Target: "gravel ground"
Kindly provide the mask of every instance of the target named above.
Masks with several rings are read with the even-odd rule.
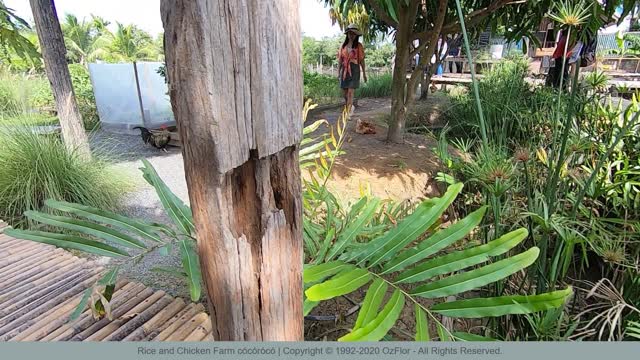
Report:
[[[105,154],[114,165],[130,175],[134,183],[134,190],[123,197],[121,213],[128,216],[148,221],[168,224],[172,222],[166,215],[162,205],[153,187],[147,184],[142,177],[142,173],[139,169],[142,165],[141,159],[145,158],[153,165],[162,179],[175,194],[188,204],[188,192],[185,179],[182,155],[179,148],[169,148],[167,152],[156,149],[149,145],[144,144],[140,136],[136,135],[115,134],[99,130],[90,137],[94,153]],[[157,266],[181,267],[180,255],[176,248],[167,256],[162,256],[157,251],[150,253],[144,257],[137,264],[125,263],[118,274],[131,280],[138,281],[159,290],[163,290],[172,295],[185,298],[189,298],[189,292],[185,281],[165,273],[157,273],[150,270]],[[113,259],[101,258],[100,262],[113,264]]]

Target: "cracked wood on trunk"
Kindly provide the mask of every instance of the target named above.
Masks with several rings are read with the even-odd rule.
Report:
[[[199,255],[209,298],[214,340],[303,340],[302,283],[301,185],[298,158],[298,146],[302,136],[302,87],[299,0],[269,2],[258,0],[162,0],[161,11],[165,32],[165,48],[171,99],[182,142],[186,176],[196,229]]]
[[[53,0],[30,0],[30,3],[47,76],[51,86],[57,109],[64,142],[67,148],[78,153],[82,157],[86,159],[91,158],[87,135],[84,130],[82,119],[76,100],[66,59],[66,49],[63,34],[61,29]]]

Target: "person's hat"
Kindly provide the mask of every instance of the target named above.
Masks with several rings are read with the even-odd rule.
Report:
[[[355,24],[351,24],[347,26],[344,33],[347,34],[348,32],[352,32],[359,36],[362,35],[358,28]]]

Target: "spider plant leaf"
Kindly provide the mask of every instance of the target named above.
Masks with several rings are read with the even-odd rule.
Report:
[[[345,248],[355,241],[357,235],[361,233],[362,229],[369,223],[374,216],[380,202],[380,199],[375,198],[368,201],[361,213],[354,219],[348,225],[340,234],[338,238],[331,248],[327,256],[327,260],[331,260],[343,252]]]
[[[466,332],[453,332],[452,334],[456,341],[457,340],[472,342],[477,342],[479,341],[484,342],[497,341],[496,339],[479,335]]]
[[[331,262],[328,262],[317,265],[312,265],[305,268],[303,272],[303,283],[309,283],[321,281],[327,278],[343,271],[356,269],[356,267],[352,265],[339,261],[335,261]]]
[[[445,228],[440,230],[422,242],[416,247],[403,251],[395,258],[384,266],[381,274],[385,274],[404,269],[408,266],[418,262],[456,242],[468,235],[481,221],[488,207],[484,206],[470,214],[463,219]]]
[[[68,217],[52,215],[34,211],[26,211],[24,214],[30,219],[41,223],[61,228],[70,230],[95,237],[103,240],[110,241],[128,248],[146,249],[146,245],[141,241],[121,232],[96,223],[91,222]]]
[[[443,297],[457,294],[486,285],[507,277],[531,265],[537,258],[540,251],[536,246],[524,252],[519,254],[482,267],[471,271],[450,276],[443,279],[419,286],[411,292],[414,295],[429,298]]]
[[[352,292],[367,284],[373,276],[365,269],[358,268],[353,270],[348,270],[340,273],[329,280],[311,287],[305,291],[305,294],[309,300],[316,301],[327,300],[339,296],[351,293]]]
[[[176,277],[184,279],[188,279],[188,276],[186,272],[182,269],[174,267],[170,267],[158,266],[159,267],[155,267],[150,270],[151,272],[168,274]]]
[[[159,176],[154,168],[148,160],[142,159],[144,167],[140,168],[146,181],[155,188],[157,194],[164,208],[170,217],[181,232],[188,235],[193,233],[195,229],[191,209],[179,198],[172,192]]]
[[[130,255],[122,250],[117,248],[94,240],[90,240],[75,236],[39,231],[8,229],[3,232],[7,235],[20,239],[52,245],[66,249],[72,249],[97,255],[111,257],[127,257]]]
[[[306,316],[321,302],[317,301],[312,301],[308,299],[304,299],[303,306],[303,316]]]
[[[92,289],[91,287],[86,289],[83,293],[83,295],[80,301],[69,318],[70,321],[73,321],[79,318],[79,317],[82,313],[86,307],[93,288]]]
[[[370,242],[368,246],[358,255],[358,265],[362,264],[369,260],[368,267],[374,266],[394,256],[406,245],[414,241],[432,226],[436,222],[455,199],[463,187],[462,182],[449,187],[442,197],[428,200],[419,205],[415,211],[382,236]]]
[[[414,310],[416,318],[416,330],[415,341],[430,341],[429,327],[428,326],[427,316],[424,310],[416,302],[414,305]]]
[[[161,230],[156,226],[154,226],[110,212],[95,208],[78,204],[52,200],[46,200],[45,205],[50,208],[68,213],[104,224],[110,225],[132,233],[143,238],[158,242],[162,241],[158,233]]]
[[[313,123],[303,128],[303,135],[307,135],[312,133],[318,129],[322,124],[328,124],[328,121],[326,120],[318,120]]]
[[[368,289],[360,310],[355,324],[353,330],[361,328],[363,324],[367,324],[374,320],[383,301],[388,287],[385,281],[379,278],[378,278],[372,282]]]
[[[394,281],[400,283],[413,283],[426,280],[435,276],[461,270],[474,265],[488,261],[493,256],[497,256],[505,253],[523,241],[528,236],[528,232],[524,227],[506,234],[497,239],[486,244],[438,257],[420,264],[416,267],[402,273],[396,277]]]
[[[559,308],[570,298],[573,293],[572,288],[569,287],[565,289],[536,295],[522,295],[506,296],[487,298],[479,298],[440,303],[432,307],[431,310],[442,315],[452,317],[472,318],[491,317],[500,316],[510,314],[525,314],[552,309]]]
[[[404,296],[400,291],[396,289],[387,303],[382,310],[373,320],[361,327],[338,339],[338,341],[377,341],[383,338],[392,327],[398,319],[404,306]]]
[[[191,299],[194,303],[200,299],[201,293],[202,276],[198,256],[195,247],[195,241],[188,239],[186,239],[179,242],[183,269],[187,276]]]

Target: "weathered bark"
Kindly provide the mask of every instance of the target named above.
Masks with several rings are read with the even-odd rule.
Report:
[[[165,32],[165,48],[170,95],[182,142],[186,176],[195,224],[202,270],[209,297],[209,307],[215,340],[303,340],[302,283],[301,185],[298,158],[298,146],[302,133],[301,109],[302,99],[302,78],[298,0],[269,2],[258,0],[162,0],[161,11]]]
[[[403,6],[399,6],[398,17],[398,24],[396,30],[396,54],[393,72],[391,101],[392,99],[390,122],[387,137],[387,141],[395,143],[402,143],[406,119],[405,115],[406,111],[405,102],[410,93],[413,94],[415,90],[407,87],[406,74],[406,68],[410,58],[410,45],[412,41],[412,33],[413,23],[416,17],[418,6],[417,2],[411,4],[411,7]]]
[[[435,51],[437,40],[440,35],[446,12],[447,4],[446,0],[438,0],[437,21],[432,30],[422,35],[420,46],[411,53],[409,46],[416,35],[413,30],[418,8],[418,2],[413,3],[410,7],[401,7],[398,16],[399,22],[396,34],[396,61],[394,68],[392,87],[392,107],[387,140],[396,143],[402,143],[406,121],[406,111],[415,101],[415,93],[419,82],[422,78],[426,67],[430,65],[430,60]],[[406,79],[406,64],[416,51],[420,53],[419,63],[411,74],[410,78]]]
[[[66,49],[62,32],[53,0],[30,0],[31,7],[44,62],[45,70],[51,86],[58,113],[63,139],[66,147],[87,159],[91,157],[90,149],[87,136],[84,130],[82,119],[76,100],[66,59]]]

